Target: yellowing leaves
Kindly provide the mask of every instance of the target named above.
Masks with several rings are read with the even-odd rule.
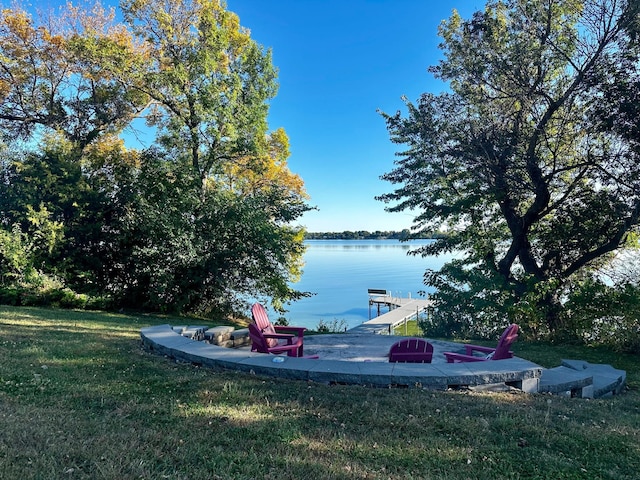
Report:
[[[20,39],[24,42],[28,42],[30,38],[34,35],[34,30],[30,16],[26,12],[18,10],[18,11],[7,9],[2,10],[3,22],[11,33]]]
[[[120,0],[124,23],[115,23],[114,9],[68,5],[57,14],[34,20],[20,8],[4,11],[0,20],[0,126],[5,137],[21,139],[34,153],[18,156],[14,169],[29,202],[36,206],[43,190],[47,193],[45,206],[21,216],[36,224],[29,229],[41,232],[39,253],[46,253],[58,240],[55,219],[62,218],[71,246],[62,266],[56,263],[62,255],[43,255],[53,271],[83,273],[82,285],[118,285],[125,298],[141,298],[149,306],[169,304],[203,314],[214,306],[222,312],[247,292],[280,302],[301,296],[287,285],[300,273],[303,248],[303,230],[290,226],[308,209],[302,180],[288,169],[289,141],[283,129],[268,134],[268,103],[277,91],[276,73],[270,53],[257,44],[221,0]],[[121,135],[127,127],[137,128],[134,119],[147,119],[157,142],[145,150],[126,149]],[[143,282],[151,265],[153,272],[153,287]],[[85,251],[97,256],[85,270]],[[189,285],[179,286],[173,279],[189,277]],[[114,265],[105,276],[104,264]]]
[[[245,195],[249,195],[274,189],[284,189],[291,195],[304,199],[308,198],[302,178],[298,175],[291,172],[288,167],[287,162],[289,155],[289,141],[284,129],[280,128],[269,135],[266,139],[266,148],[264,153],[259,155],[242,157],[226,163],[223,167],[225,182],[229,187]]]
[[[119,165],[137,168],[140,168],[140,152],[136,150],[130,150],[126,148],[122,139],[113,135],[101,137],[101,138],[87,147],[84,152],[84,158],[94,169],[98,169],[106,165]]]
[[[4,99],[5,99],[11,90],[11,85],[6,81],[2,79],[0,79],[0,102]]]

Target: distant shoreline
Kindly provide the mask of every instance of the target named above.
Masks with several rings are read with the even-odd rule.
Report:
[[[377,231],[373,232],[365,231],[322,232],[305,232],[305,240],[397,240],[401,241],[417,239],[436,239],[445,237],[447,235],[440,233],[421,233],[413,234],[408,230],[404,230],[399,232],[391,231]]]

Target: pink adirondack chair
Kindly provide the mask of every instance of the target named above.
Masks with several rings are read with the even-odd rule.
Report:
[[[288,356],[294,356],[303,357],[303,349],[304,331],[307,329],[303,327],[279,326],[274,326],[270,321],[264,307],[259,303],[255,303],[252,307],[252,317],[255,325],[265,339],[268,348],[273,348],[282,345],[296,345],[297,349],[297,354]],[[253,345],[252,351],[258,350]]]
[[[496,348],[487,347],[472,345],[465,345],[465,354],[449,352],[443,352],[446,358],[448,363],[465,362],[474,362],[492,360],[500,360],[514,357],[513,353],[510,349],[511,344],[518,338],[518,324],[511,324],[502,334]],[[474,352],[479,352],[481,355],[475,355]]]
[[[284,353],[291,357],[297,357],[299,346],[292,342],[293,336],[289,335],[285,337],[288,343],[282,345],[278,345],[271,347],[267,344],[267,339],[263,333],[259,330],[255,324],[249,324],[249,335],[252,341],[252,351],[256,351],[260,353],[269,353],[278,355]],[[282,335],[274,334],[280,336]]]
[[[431,363],[433,352],[433,346],[425,340],[420,338],[408,338],[399,341],[393,344],[389,352],[389,362],[412,363]]]

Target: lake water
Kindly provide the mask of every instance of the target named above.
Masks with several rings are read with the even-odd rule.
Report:
[[[300,282],[292,285],[295,289],[316,293],[312,297],[303,299],[288,306],[288,312],[284,315],[291,325],[302,326],[315,329],[321,321],[328,323],[335,321],[346,323],[347,328],[352,328],[369,319],[368,289],[385,289],[395,296],[418,298],[420,290],[427,293],[434,291],[423,284],[423,276],[427,268],[439,269],[442,264],[451,259],[452,256],[426,257],[407,255],[409,251],[430,242],[429,240],[405,242],[394,240],[309,240],[304,258],[305,262],[304,273]],[[371,312],[374,317],[377,313],[374,305]],[[278,316],[271,311],[270,316],[275,320]]]

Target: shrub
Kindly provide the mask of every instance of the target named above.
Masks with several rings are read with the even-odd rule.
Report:
[[[348,326],[347,322],[343,319],[333,319],[332,321],[326,322],[321,319],[318,324],[316,331],[320,333],[341,333],[346,331]]]
[[[16,306],[20,306],[20,293],[18,289],[14,287],[0,287],[0,304],[7,305]]]
[[[598,281],[588,281],[580,284],[572,291],[565,305],[566,322],[570,335],[581,340],[583,343],[605,345],[620,351],[640,351],[640,286],[632,283],[615,286],[607,285]]]

